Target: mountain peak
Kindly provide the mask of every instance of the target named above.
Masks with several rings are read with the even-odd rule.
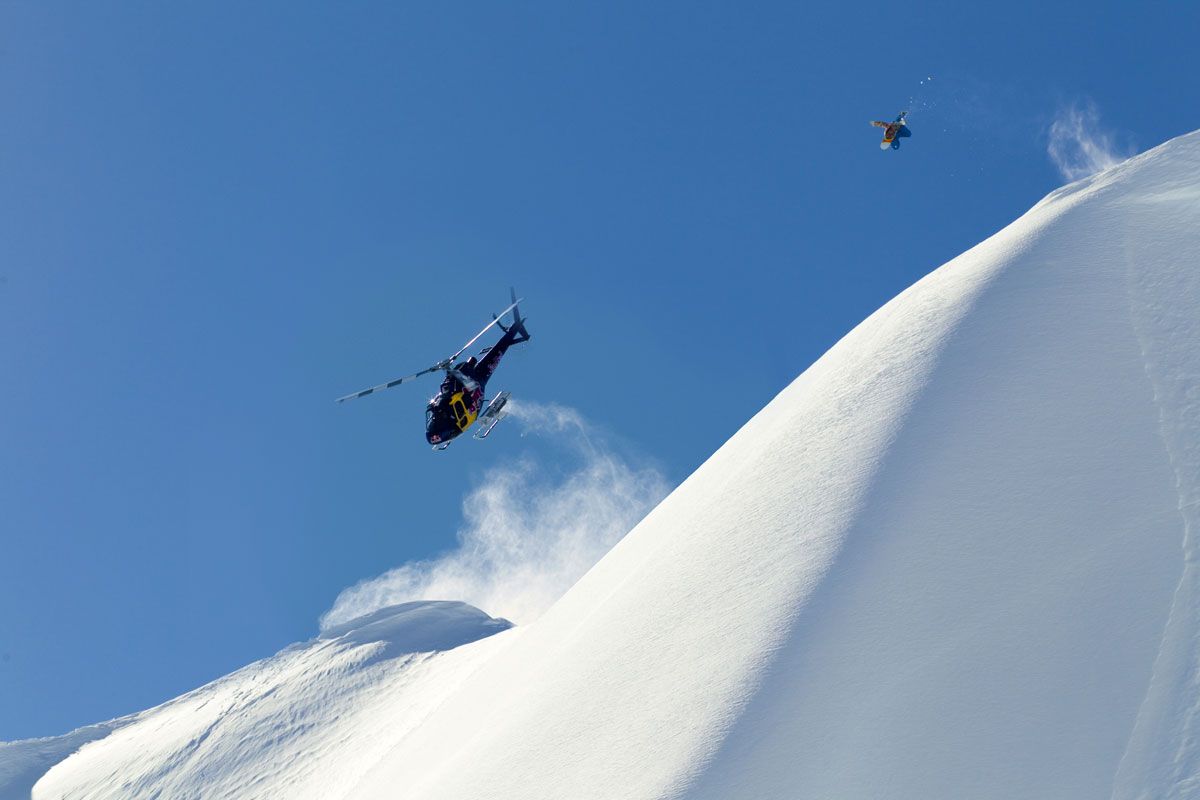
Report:
[[[1190,134],[1050,195],[1005,229],[921,279],[855,328],[758,413],[537,621],[499,636],[478,636],[508,625],[462,603],[413,603],[376,612],[152,711],[52,768],[34,788],[33,798],[261,797],[266,798],[496,798],[961,797],[1180,798],[1193,796],[1200,741],[1200,567],[1200,134]]]

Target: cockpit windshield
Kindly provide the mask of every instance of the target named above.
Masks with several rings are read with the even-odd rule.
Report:
[[[458,434],[459,430],[455,423],[454,416],[444,394],[439,394],[430,400],[426,410],[426,440],[433,444],[447,442]]]

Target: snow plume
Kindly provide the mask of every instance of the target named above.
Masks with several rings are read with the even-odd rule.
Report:
[[[510,414],[525,425],[526,433],[551,433],[571,451],[568,465],[555,472],[528,458],[490,470],[463,501],[463,519],[456,548],[432,560],[408,563],[343,590],[320,621],[322,630],[393,604],[416,600],[460,600],[522,625],[535,619],[551,605],[668,493],[667,479],[655,468],[635,465],[619,453],[574,410],[563,406],[512,402]]]
[[[1074,104],[1060,109],[1049,129],[1048,155],[1066,181],[1078,180],[1114,166],[1127,158],[1129,154],[1116,145],[1111,134],[1100,130],[1098,111],[1093,103]]]

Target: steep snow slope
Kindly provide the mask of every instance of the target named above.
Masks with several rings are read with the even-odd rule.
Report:
[[[512,647],[498,654],[363,781],[359,797],[384,798],[398,785],[435,798],[690,797],[1094,798],[1111,794],[1119,769],[1118,796],[1184,796],[1194,765],[1198,625],[1192,542],[1197,484],[1200,323],[1200,136],[1191,134],[1047,198],[1014,224],[919,282],[860,325],[764,409],[642,523]]]
[[[90,744],[52,770],[37,783],[34,797],[91,798],[228,798],[271,797],[322,800],[343,797],[364,769],[405,736],[506,637],[492,635],[511,627],[463,603],[431,602],[394,606],[326,632],[321,638],[294,646],[159,707],[142,713],[114,733]]]
[[[1049,196],[1011,226],[924,278],[856,328],[759,413],[542,617],[530,626],[432,655],[383,657],[383,645],[340,639],[296,647],[149,713],[54,767],[35,787],[34,797],[182,797],[528,798],[789,797],[988,798],[1182,798],[1200,795],[1200,578],[1196,571],[1200,489],[1200,134],[1191,134]]]

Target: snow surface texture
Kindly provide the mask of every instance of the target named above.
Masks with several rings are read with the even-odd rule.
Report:
[[[1050,195],[1014,224],[919,281],[857,327],[770,403],[533,624],[435,654],[384,657],[373,646],[336,638],[298,646],[143,715],[50,769],[33,790],[34,798],[593,798],[1183,798],[1200,796],[1200,323],[1200,133],[1193,133]]]
[[[130,718],[123,718],[112,722],[83,727],[67,735],[0,743],[0,800],[28,800],[35,783],[50,767],[69,756],[83,745],[91,741],[103,738]]]
[[[349,796],[345,789],[420,722],[505,637],[492,635],[512,627],[463,603],[433,601],[398,605],[325,631],[320,638],[290,648],[138,716],[106,738],[93,742],[53,769],[35,786],[33,797],[94,798],[231,798],[269,797],[324,800]]]

